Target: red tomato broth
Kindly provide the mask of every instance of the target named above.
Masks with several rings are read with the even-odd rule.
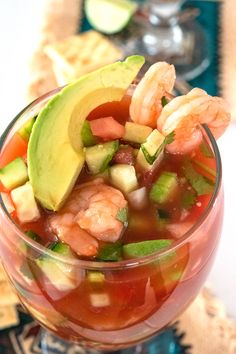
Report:
[[[37,267],[30,258],[33,279],[31,285],[37,289],[37,296],[31,293],[28,285],[27,295],[23,292],[20,296],[22,301],[39,321],[66,339],[78,340],[82,338],[89,345],[93,345],[94,340],[77,327],[88,328],[96,332],[105,331],[118,331],[125,328],[130,328],[141,323],[145,327],[145,321],[153,316],[166,307],[166,320],[165,325],[173,319],[184,306],[195,297],[206,276],[213,258],[218,238],[219,225],[212,223],[207,230],[203,249],[201,245],[201,235],[196,233],[192,241],[177,249],[173,257],[164,261],[122,270],[113,271],[106,270],[102,271],[105,278],[101,287],[93,286],[89,283],[85,273],[76,272],[76,280],[78,284],[74,289],[66,292],[60,291],[54,287],[43,273],[37,271]],[[129,243],[155,239],[176,239],[166,228],[160,226],[156,213],[158,208],[163,208],[169,212],[171,224],[180,222],[181,210],[181,193],[186,189],[186,185],[180,187],[179,191],[170,202],[160,206],[152,204],[145,210],[136,211],[129,207],[129,218],[135,217],[142,221],[141,227],[128,226],[122,238],[122,243]],[[169,171],[176,172],[179,178],[183,176],[182,169],[183,157],[171,155],[167,153],[163,161],[157,170],[147,176],[140,174],[139,178],[140,186],[145,185],[150,189],[152,183],[160,175],[161,171]],[[127,120],[129,100],[121,103],[110,103],[97,108],[88,118],[95,119],[111,115],[122,124]],[[41,218],[36,222],[20,225],[23,231],[32,230],[41,236],[41,244],[46,245],[55,240],[55,235],[47,228],[47,220],[49,213],[41,208]],[[28,147],[15,133],[1,154],[0,161],[1,167],[18,156],[25,156]],[[208,205],[211,195],[197,196],[197,204],[190,209],[187,218],[193,226],[198,220]],[[95,307],[91,305],[91,296],[94,292],[105,294],[109,297],[109,304],[103,307]],[[190,264],[196,264],[201,254],[206,256],[205,266],[199,266],[197,274],[193,276]],[[93,178],[84,167],[77,183],[82,183]],[[155,322],[155,329],[150,330],[149,336],[164,326],[156,317]],[[10,269],[13,283],[19,284],[19,277],[14,269]],[[101,348],[113,348],[112,342],[103,338]],[[34,312],[33,308],[48,317],[46,324],[38,314]],[[220,209],[216,207],[215,215],[220,223],[221,217]],[[199,150],[197,155],[200,160],[207,162]],[[55,313],[60,315],[60,322],[53,320]],[[192,248],[193,242],[198,243],[197,251]],[[23,265],[27,256],[22,254],[21,260]],[[216,166],[211,163],[211,169]],[[49,323],[53,321],[53,328]],[[6,254],[11,251],[5,250]],[[207,245],[211,245],[211,250]]]

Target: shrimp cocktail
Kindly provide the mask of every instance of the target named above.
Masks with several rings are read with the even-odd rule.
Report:
[[[225,103],[221,98],[209,96],[203,89],[194,88],[186,95],[175,97],[171,94],[175,81],[175,70],[173,66],[163,62],[152,65],[137,85],[133,83],[145,60],[140,56],[132,56],[123,61],[106,66],[83,77],[62,89],[58,89],[36,100],[18,115],[4,133],[1,143],[0,175],[1,183],[1,228],[0,245],[2,262],[22,303],[39,323],[61,337],[88,347],[110,350],[128,347],[151,337],[175,319],[197,295],[211,268],[220,235],[223,211],[223,199],[221,185],[221,166],[219,154],[215,141],[224,131],[229,123],[230,115]]]

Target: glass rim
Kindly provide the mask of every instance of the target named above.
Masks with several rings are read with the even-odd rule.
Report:
[[[0,218],[4,217],[9,227],[14,229],[20,238],[33,249],[41,254],[46,255],[59,261],[65,263],[85,269],[102,270],[131,268],[146,264],[151,262],[158,258],[166,256],[170,252],[175,251],[189,240],[194,233],[205,221],[213,207],[220,190],[222,177],[222,167],[220,154],[218,146],[214,137],[207,125],[203,123],[202,127],[210,141],[216,162],[216,178],[213,192],[210,200],[206,208],[198,220],[194,223],[190,229],[181,236],[181,238],[174,240],[173,244],[163,250],[157,251],[149,255],[141,257],[119,261],[100,261],[86,260],[61,256],[33,240],[27,237],[20,227],[9,214],[3,202],[1,195],[0,196],[0,212],[1,210]],[[30,108],[35,106],[45,99],[49,98],[60,91],[64,87],[59,87],[41,96],[30,103],[22,110],[16,116],[9,124],[4,131],[0,138],[0,154],[7,138],[11,130],[15,124]]]

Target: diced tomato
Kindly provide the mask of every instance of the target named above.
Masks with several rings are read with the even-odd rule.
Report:
[[[216,161],[214,158],[210,158],[203,155],[200,149],[198,149],[192,161],[194,163],[194,167],[197,172],[214,182],[215,181],[216,171]]]
[[[198,196],[196,201],[195,205],[191,208],[189,217],[186,219],[195,221],[199,219],[202,214],[207,207],[210,201],[211,197],[211,195],[207,194],[208,195],[204,195]]]
[[[0,158],[0,167],[3,167],[16,158],[25,156],[27,152],[27,142],[25,141],[16,133],[12,137],[5,145],[2,151]]]
[[[125,132],[125,129],[123,125],[119,123],[112,117],[103,117],[105,118],[101,118],[90,121],[90,124],[93,135],[94,135],[101,138],[105,140],[118,139],[123,137]]]
[[[135,163],[133,148],[130,146],[123,146],[125,147],[121,147],[115,155],[113,159],[114,162],[119,164],[123,164],[134,165],[134,161]]]

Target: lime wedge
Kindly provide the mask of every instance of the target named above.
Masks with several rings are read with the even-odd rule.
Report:
[[[113,34],[118,32],[122,30],[128,23],[137,8],[137,4],[133,1],[127,0],[85,0],[85,13],[88,20],[94,29],[106,34]]]

